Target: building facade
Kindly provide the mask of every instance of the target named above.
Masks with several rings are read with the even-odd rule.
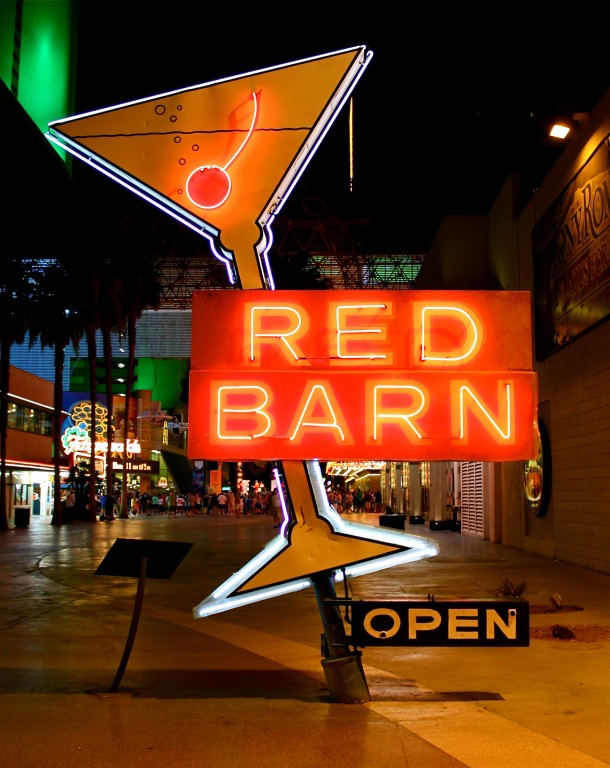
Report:
[[[541,184],[524,204],[517,173],[509,178],[486,216],[447,217],[440,227],[414,288],[530,291],[534,342],[532,365],[538,376],[541,461],[530,463],[459,465],[462,531],[537,554],[610,574],[610,355],[610,125],[610,90],[592,111]],[[451,466],[442,465],[431,472],[428,516],[431,521],[448,518]],[[542,472],[539,504],[531,502],[532,480],[531,464]]]
[[[53,474],[52,445],[53,403],[53,383],[11,365],[9,382],[6,466],[6,491],[9,522],[14,522],[15,509],[27,508],[32,515],[51,515],[53,508]]]

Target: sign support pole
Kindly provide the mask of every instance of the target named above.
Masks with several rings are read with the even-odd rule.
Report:
[[[337,598],[334,582],[330,571],[323,571],[311,576],[320,613],[324,636],[324,655],[322,665],[331,700],[340,703],[361,703],[370,701],[371,699],[361,660],[361,654],[350,650]],[[302,462],[303,471],[309,476],[309,462]],[[311,502],[316,505],[315,496],[312,492]]]
[[[169,578],[193,544],[159,540],[131,539],[117,538],[97,569],[95,575],[138,577],[138,584],[131,624],[122,657],[112,684],[108,692],[113,693],[118,690],[133,647],[143,603],[146,578]]]
[[[322,665],[331,700],[340,703],[360,703],[372,701],[363,669],[360,653],[350,651],[347,637],[340,613],[340,606],[335,602],[336,594],[333,581],[329,572],[324,572],[311,576],[324,629],[324,656]]]

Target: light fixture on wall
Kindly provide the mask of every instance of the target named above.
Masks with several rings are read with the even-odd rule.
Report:
[[[558,122],[553,124],[550,130],[549,135],[554,138],[558,138],[562,140],[566,138],[571,131],[571,127],[564,123]]]
[[[588,113],[575,113],[568,116],[563,116],[553,121],[550,125],[549,136],[562,141],[570,136],[588,120]]]

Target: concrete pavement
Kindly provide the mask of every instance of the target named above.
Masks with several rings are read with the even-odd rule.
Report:
[[[172,518],[160,517],[53,526],[46,518],[32,518],[28,528],[16,528],[0,535],[0,656],[0,734],[3,763],[11,768],[120,766],[158,768],[205,766],[376,768],[529,768],[595,768],[610,765],[607,707],[610,696],[610,623],[610,576],[532,555],[450,531],[429,531],[427,526],[408,526],[410,532],[438,540],[439,556],[351,580],[349,584],[355,598],[490,598],[505,581],[526,582],[524,597],[530,602],[531,645],[511,648],[413,647],[364,648],[362,657],[372,701],[365,704],[331,704],[321,664],[321,621],[312,589],[196,620],[191,609],[249,560],[276,534],[269,516]],[[117,692],[110,693],[130,630],[138,579],[94,574],[116,538],[155,539],[189,543],[193,546],[169,579],[147,579],[141,615],[130,656]],[[554,624],[571,628],[576,640],[555,640],[549,630]],[[563,612],[543,613],[553,594],[562,596]],[[376,515],[351,516],[352,520],[377,525]]]

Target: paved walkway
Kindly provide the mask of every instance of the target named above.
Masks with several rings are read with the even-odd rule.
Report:
[[[14,768],[86,767],[213,768],[327,768],[530,768],[597,768],[610,765],[610,731],[607,720],[610,697],[610,641],[585,641],[585,626],[610,627],[610,576],[538,557],[453,532],[410,526],[410,532],[438,540],[439,556],[355,579],[349,582],[354,598],[490,598],[506,580],[527,584],[524,597],[530,602],[532,638],[528,647],[502,648],[364,648],[362,657],[372,702],[364,704],[329,703],[320,650],[321,622],[315,597],[310,589],[195,621],[191,609],[249,560],[276,534],[267,515],[241,518],[205,516],[193,518],[149,518],[51,527],[48,518],[32,518],[29,526],[0,534],[1,667],[0,688],[2,764]],[[141,615],[129,660],[116,692],[110,693],[129,636],[138,579],[94,575],[116,538],[147,538],[189,543],[193,546],[169,579],[147,579]],[[552,625],[571,627],[576,640],[552,639]],[[543,613],[553,594],[562,596],[563,613]],[[356,520],[376,525],[375,515],[361,515]]]

